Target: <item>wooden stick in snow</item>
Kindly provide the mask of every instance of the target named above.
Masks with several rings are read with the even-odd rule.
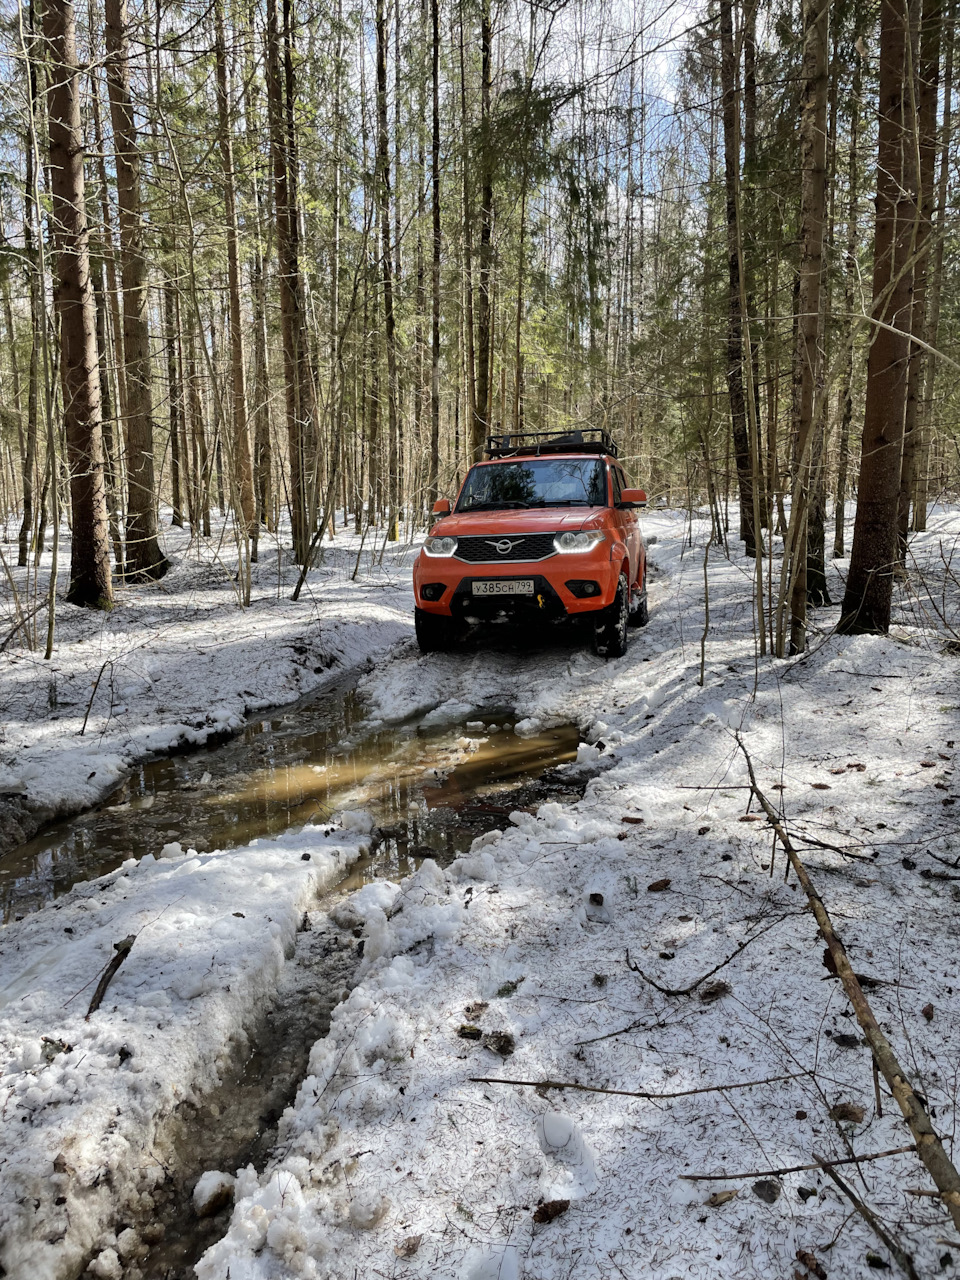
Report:
[[[918,1153],[936,1185],[956,1227],[960,1230],[960,1174],[948,1156],[905,1072],[877,1021],[823,902],[778,815],[758,786],[752,760],[738,732],[736,739],[746,761],[753,793],[777,834],[816,919],[846,993],[870,1047],[877,1066],[884,1077],[914,1137]]]
[[[91,1000],[85,1020],[89,1020],[90,1015],[98,1009],[113,977],[131,950],[137,935],[130,935],[121,941],[113,945],[116,953],[109,963],[102,975]]]

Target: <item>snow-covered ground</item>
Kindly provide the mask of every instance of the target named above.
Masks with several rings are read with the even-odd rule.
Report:
[[[837,610],[818,611],[809,654],[785,663],[755,656],[749,563],[712,549],[704,683],[699,684],[705,526],[669,512],[651,514],[651,620],[622,659],[607,663],[567,644],[528,654],[479,651],[421,658],[405,644],[363,679],[372,722],[426,713],[476,718],[485,705],[515,704],[519,733],[574,719],[584,736],[577,769],[594,773],[582,803],[517,814],[445,871],[428,862],[407,882],[370,884],[332,910],[340,928],[364,931],[360,978],[317,1046],[268,1168],[239,1170],[230,1229],[197,1266],[199,1280],[398,1275],[454,1279],[866,1275],[892,1258],[850,1203],[819,1170],[776,1171],[906,1146],[910,1136],[884,1087],[877,1109],[870,1057],[839,986],[822,964],[823,942],[765,822],[752,820],[738,730],[766,794],[781,810],[868,990],[873,1007],[951,1151],[957,1108],[960,983],[956,969],[959,832],[953,763],[959,731],[956,655],[946,652],[937,612],[956,617],[944,563],[960,532],[960,514],[939,511],[913,548],[927,585],[906,584],[891,637],[846,639],[828,634]],[[88,886],[0,934],[0,1184],[0,1261],[12,1276],[65,1276],[89,1252],[95,1275],[135,1276],[138,1240],[112,1234],[109,1207],[150,1193],[150,1147],[174,1096],[209,1087],[219,1051],[248,1024],[251,1004],[270,990],[305,903],[363,841],[362,833],[305,831],[225,855],[142,861]],[[943,1208],[907,1189],[932,1187],[916,1155],[909,1151],[838,1170],[913,1257],[919,1275],[956,1274],[960,1244]],[[91,1022],[64,1002],[103,966],[115,941],[144,929]],[[219,702],[218,665],[209,664],[209,698]],[[357,626],[368,605],[356,590]]]
[[[237,555],[228,535],[201,547],[191,546],[186,531],[165,528],[166,549],[174,567],[160,582],[146,586],[117,586],[115,608],[106,615],[58,603],[57,646],[51,661],[44,661],[45,615],[37,619],[39,650],[11,643],[0,656],[0,852],[26,840],[43,823],[96,804],[141,760],[236,731],[249,716],[314,690],[337,673],[379,657],[411,632],[410,550],[388,546],[380,564],[382,541],[366,540],[356,581],[352,579],[361,539],[341,528],[332,544],[324,543],[324,564],[312,572],[297,603],[289,599],[299,571],[285,559],[279,566],[275,541],[264,534],[253,576],[250,607],[240,609],[235,582]],[[24,613],[32,607],[33,593],[21,570],[12,570]],[[8,591],[0,594],[9,628],[16,620]],[[69,567],[69,543],[60,550],[63,575]],[[49,572],[49,552],[42,571]]]

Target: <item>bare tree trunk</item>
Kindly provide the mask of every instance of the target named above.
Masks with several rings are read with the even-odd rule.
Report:
[[[477,461],[482,455],[485,437],[491,431],[491,380],[492,322],[491,291],[493,207],[493,157],[490,137],[492,76],[492,28],[490,0],[482,0],[481,19],[481,118],[480,151],[481,187],[479,268],[477,307],[476,379],[476,400],[471,427],[470,452],[472,461]]]
[[[46,0],[43,27],[52,62],[48,103],[49,152],[54,236],[59,253],[55,297],[60,320],[61,344],[60,368],[72,511],[71,579],[67,599],[77,605],[108,609],[112,603],[109,541],[103,463],[99,369],[96,336],[96,310],[90,274],[89,247],[84,192],[83,135],[80,111],[75,15],[70,0]]]
[[[859,168],[857,152],[859,139],[860,97],[862,78],[861,62],[857,60],[854,70],[851,95],[852,104],[851,127],[848,157],[848,191],[846,245],[844,272],[844,321],[842,329],[842,342],[845,354],[839,397],[841,417],[836,491],[834,556],[838,558],[844,555],[844,525],[849,459],[849,438],[853,407],[852,386],[854,343],[853,316],[858,268],[856,255],[857,243],[857,208],[859,196]]]
[[[839,627],[841,633],[887,633],[890,625],[893,579],[897,563],[897,523],[903,435],[907,395],[913,275],[911,259],[917,209],[917,176],[914,158],[915,126],[912,89],[906,77],[911,64],[912,20],[916,0],[881,0],[878,159],[873,285],[873,318],[885,327],[875,326],[869,351],[858,501],[851,560]]]
[[[430,449],[427,488],[427,508],[429,516],[438,495],[440,398],[440,280],[442,239],[441,234],[439,38],[439,0],[431,0],[432,42],[432,130],[431,154],[432,222],[431,299],[432,306],[431,329],[431,406]]]
[[[240,292],[240,274],[234,162],[223,14],[223,0],[215,0],[215,50],[218,117],[218,140],[222,166],[228,266],[229,318],[233,422],[231,439],[234,476],[242,520],[248,532],[252,530],[256,518],[247,417],[242,311]]]
[[[935,245],[930,281],[925,340],[935,349],[938,342],[943,268],[948,186],[953,120],[952,107],[954,62],[956,34],[955,30],[956,0],[948,7],[944,30],[946,41],[943,93],[943,116],[940,143],[940,169],[938,181]],[[921,426],[920,451],[913,525],[917,532],[926,530],[930,450],[934,394],[937,368],[936,358],[929,358],[925,364]]]
[[[935,194],[934,179],[937,156],[937,106],[942,18],[942,0],[924,0],[920,28],[920,51],[916,94],[919,171],[919,209],[915,247],[914,288],[910,331],[915,338],[925,340],[926,323],[928,262],[932,234]],[[923,348],[913,343],[910,354],[898,517],[898,550],[901,562],[905,557],[912,504],[916,502],[916,480],[921,449],[920,408],[925,364],[928,358]]]
[[[30,56],[27,69],[31,102],[26,150],[26,173],[23,228],[25,253],[28,262],[32,343],[28,379],[26,432],[22,460],[23,513],[18,542],[18,567],[27,566],[34,519],[34,493],[37,465],[37,443],[39,418],[40,360],[44,318],[37,252],[37,210],[35,206],[37,140],[34,133],[39,104],[36,61]],[[32,47],[35,37],[33,22],[33,6],[31,2],[29,13],[29,33]]]
[[[167,378],[169,426],[170,434],[172,499],[173,503],[172,525],[183,528],[182,475],[180,445],[183,414],[183,390],[180,363],[179,336],[176,326],[176,310],[173,284],[168,277],[163,283],[163,298]]]
[[[816,401],[822,380],[823,322],[821,303],[824,227],[826,208],[826,146],[829,32],[829,0],[803,0],[803,18],[805,33],[802,76],[804,83],[800,133],[802,179],[798,319],[798,338],[794,360],[794,379],[798,382],[796,432],[796,471],[791,518],[793,533],[790,564],[791,654],[801,653],[805,648],[808,577],[808,530],[810,506],[819,477],[822,442],[813,439],[822,429],[822,416]]]
[[[158,580],[170,567],[159,546],[153,434],[153,414],[148,319],[148,289],[141,214],[140,174],[141,158],[130,88],[129,47],[129,18],[126,0],[105,0],[106,68],[114,137],[122,277],[124,342],[127,394],[126,419],[126,445],[128,490],[125,577],[137,580]]]
[[[282,342],[285,380],[289,461],[289,495],[294,559],[302,564],[306,556],[309,540],[306,506],[305,465],[305,420],[302,369],[308,357],[303,341],[302,294],[299,264],[299,240],[296,203],[291,169],[290,140],[287,127],[287,100],[293,88],[288,46],[287,16],[285,11],[285,58],[281,60],[276,0],[268,0],[266,29],[268,101],[274,178]]]
[[[389,540],[398,538],[397,519],[396,479],[398,466],[398,426],[396,334],[393,287],[393,261],[391,249],[390,211],[391,187],[387,116],[387,25],[383,0],[377,0],[376,21],[377,91],[376,191],[381,235],[380,280],[383,294],[384,332],[387,361],[387,401],[389,440],[388,479],[389,501],[387,517]]]
[[[724,142],[728,263],[729,276],[727,356],[727,378],[740,500],[740,534],[747,556],[756,555],[756,523],[754,505],[752,450],[748,429],[744,388],[743,327],[738,199],[740,154],[736,60],[733,38],[732,0],[720,0],[720,24],[722,111]]]

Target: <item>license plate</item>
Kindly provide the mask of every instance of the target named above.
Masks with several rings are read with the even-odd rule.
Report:
[[[532,595],[534,591],[534,579],[508,579],[506,580],[474,580],[472,584],[472,595],[477,596],[516,595]]]

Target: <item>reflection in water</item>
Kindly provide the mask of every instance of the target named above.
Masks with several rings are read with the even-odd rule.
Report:
[[[549,767],[574,759],[579,738],[575,726],[562,726],[532,738],[517,738],[504,707],[472,713],[470,723],[484,721],[484,730],[455,725],[425,728],[415,723],[375,728],[363,724],[363,706],[352,688],[325,693],[251,726],[227,745],[141,765],[102,808],[50,828],[0,860],[0,893],[5,919],[37,909],[68,890],[75,882],[105,874],[127,858],[157,852],[169,840],[202,850],[232,847],[311,822],[322,822],[341,809],[368,808],[385,835],[367,874],[396,877],[409,873],[425,855],[447,863],[481,831],[504,823],[510,809],[543,799],[542,789],[527,795],[522,788]]]

